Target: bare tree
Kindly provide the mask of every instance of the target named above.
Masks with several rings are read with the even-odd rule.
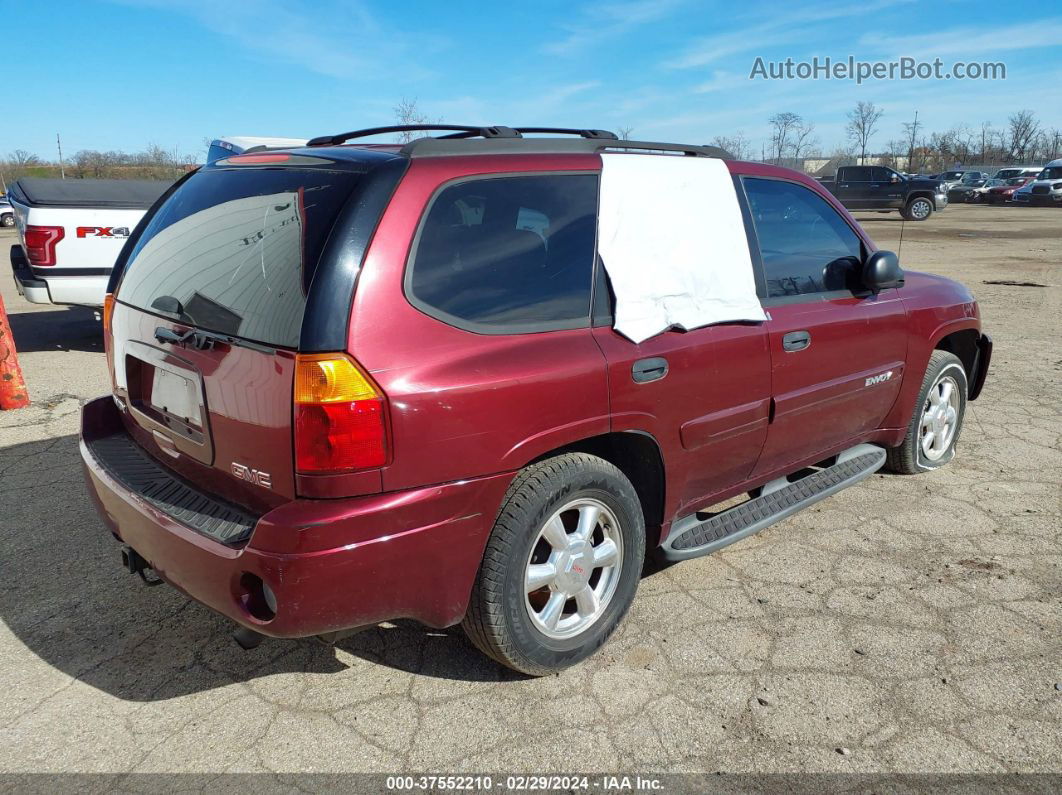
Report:
[[[1048,161],[1058,159],[1062,154],[1062,129],[1054,128],[1043,134],[1043,139],[1044,143],[1043,150],[1043,160]]]
[[[992,161],[992,157],[989,153],[992,140],[993,140],[993,130],[991,122],[985,121],[981,123],[979,135],[980,139],[980,145],[979,160],[983,163],[988,163]]]
[[[633,132],[634,128],[630,126],[621,126],[617,128],[617,132],[619,139],[624,140],[631,140],[631,136]]]
[[[438,123],[438,120],[433,121],[417,107],[417,98],[410,99],[403,97],[393,109],[396,125],[412,125]],[[406,143],[420,136],[414,131],[405,131],[397,135],[399,142]]]
[[[1039,123],[1036,119],[1033,110],[1021,110],[1008,118],[1009,132],[1009,148],[1014,157],[1020,162],[1025,163],[1030,146],[1036,138],[1040,129]]]
[[[752,153],[751,144],[742,131],[738,131],[730,136],[717,135],[710,141],[710,145],[720,148],[727,152],[736,160],[750,160]]]
[[[21,169],[34,166],[41,165],[41,160],[38,156],[21,149],[17,149],[9,154],[8,159],[12,166],[16,168]]]
[[[811,156],[813,151],[819,146],[819,140],[814,134],[814,124],[801,121],[794,127],[793,132],[792,155],[795,162],[794,165],[803,168],[803,158]]]
[[[789,147],[789,137],[796,127],[804,122],[799,114],[791,112],[783,112],[773,115],[768,121],[772,128],[771,143],[772,153],[777,162],[782,160]]]
[[[885,153],[880,164],[901,171],[909,171],[908,167],[901,163],[902,153],[906,144],[901,140],[891,139],[885,143]]]
[[[915,151],[919,141],[918,137],[921,126],[918,120],[918,113],[916,110],[913,122],[905,122],[902,126],[907,146],[908,170],[916,172],[921,170],[921,165],[917,170],[914,166],[915,156]]]
[[[869,140],[877,131],[877,124],[883,114],[883,110],[876,107],[874,103],[859,101],[854,109],[847,114],[848,121],[846,128],[849,137],[860,150],[860,164],[864,164]]]

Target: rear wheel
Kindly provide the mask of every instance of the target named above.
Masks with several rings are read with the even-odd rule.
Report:
[[[13,214],[9,213],[3,215],[0,219],[0,226],[7,227],[14,226],[14,219]]]
[[[904,218],[915,221],[924,221],[930,217],[933,211],[933,205],[931,201],[924,197],[917,197],[908,203],[902,213]]]
[[[938,350],[932,354],[924,379],[917,406],[903,443],[899,446],[888,451],[887,466],[891,471],[903,474],[914,474],[941,467],[952,459],[962,426],[967,400],[967,378],[961,361],[951,353]]]
[[[548,459],[523,470],[510,487],[490,537],[463,624],[466,634],[479,649],[514,670],[533,675],[546,675],[574,664],[596,651],[608,639],[624,617],[634,597],[644,560],[645,532],[640,504],[632,484],[614,465],[594,456],[575,452]]]

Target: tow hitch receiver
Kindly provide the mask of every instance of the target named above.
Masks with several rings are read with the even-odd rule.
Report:
[[[147,561],[131,547],[124,544],[121,548],[121,553],[122,565],[131,573],[139,575],[143,582],[149,586],[161,585],[164,581],[156,575]]]

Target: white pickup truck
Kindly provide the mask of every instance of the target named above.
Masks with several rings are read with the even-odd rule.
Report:
[[[21,178],[11,186],[8,194],[21,244],[11,246],[11,262],[18,292],[32,303],[101,307],[112,267],[126,239],[146,211],[173,182],[145,180]]]

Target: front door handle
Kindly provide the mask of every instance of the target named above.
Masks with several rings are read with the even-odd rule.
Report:
[[[668,373],[668,363],[666,359],[661,357],[653,357],[636,361],[632,367],[632,378],[635,383],[645,383],[661,379]]]
[[[811,345],[811,337],[809,331],[795,331],[787,333],[783,336],[782,341],[783,350],[787,352],[794,352],[806,349]]]

